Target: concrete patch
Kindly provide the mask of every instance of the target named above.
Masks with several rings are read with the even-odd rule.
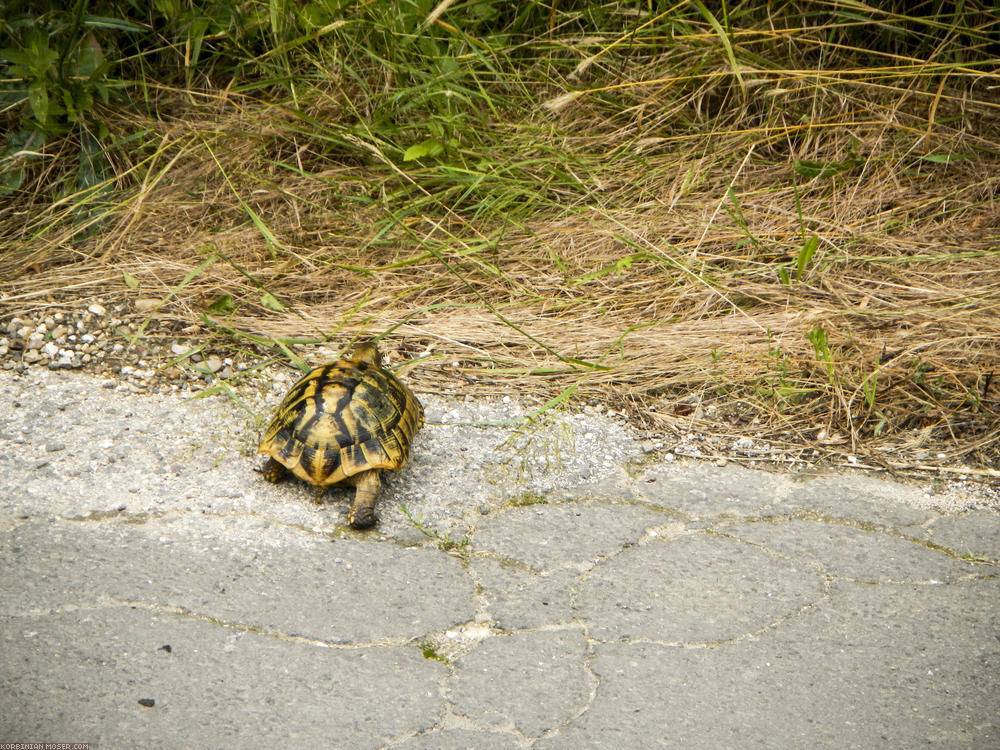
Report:
[[[748,469],[731,464],[721,467],[705,464],[684,464],[655,465],[641,474],[638,484],[641,495],[646,501],[697,518],[707,516],[732,516],[741,517],[769,512],[784,512],[785,508],[781,500],[791,483],[789,478]]]
[[[995,562],[1000,560],[1000,515],[994,510],[977,510],[958,516],[948,516],[936,518],[926,529],[924,537],[936,544],[948,548],[958,555],[987,560]]]
[[[583,582],[575,599],[578,616],[587,623],[588,635],[600,641],[654,640],[675,643],[712,643],[745,636],[793,614],[823,596],[823,577],[807,566],[784,560],[737,541],[710,534],[692,534],[669,540],[656,540],[633,548],[598,566]]]
[[[622,505],[575,503],[562,503],[513,508],[487,518],[478,524],[473,540],[474,550],[488,551],[500,557],[516,560],[537,570],[567,569],[582,572],[590,568],[602,557],[617,551],[624,544],[637,541],[647,528],[666,521],[662,514],[644,508]]]
[[[101,747],[275,747],[292,743],[299,747],[380,748],[396,735],[431,728],[445,706],[436,688],[446,670],[442,664],[422,658],[416,648],[337,649],[266,636],[197,619],[120,606],[16,618],[0,618],[0,671],[6,688],[0,692],[0,720],[5,741],[92,742]]]
[[[507,631],[535,628],[550,624],[569,623],[574,617],[571,603],[572,589],[576,582],[576,574],[566,570],[540,573],[528,570],[523,567],[489,558],[478,558],[470,561],[470,568],[475,574],[485,598],[489,614],[499,629]]]
[[[464,729],[453,729],[426,733],[408,739],[397,745],[393,745],[394,750],[519,750],[523,745],[517,742],[513,736],[497,732],[468,730]]]
[[[197,516],[185,521],[148,525],[78,523],[63,521],[22,523],[0,542],[0,565],[7,574],[0,579],[0,609],[10,616],[95,606],[106,600],[180,609],[202,617],[256,629],[338,643],[409,639],[470,619],[475,610],[472,583],[457,559],[437,550],[362,542],[351,539],[318,540],[298,530],[272,530],[273,537],[254,535],[239,522]]]
[[[994,581],[987,587],[957,585],[949,587],[839,586],[834,596],[756,638],[711,648],[615,643],[599,646],[592,664],[599,681],[593,705],[567,728],[535,745],[538,750],[621,747],[648,747],[711,750],[728,747],[800,748],[869,750],[874,747],[976,749],[1000,747],[1000,726],[994,700],[1000,692],[1000,650],[995,607],[1000,588]]]
[[[566,724],[585,708],[591,692],[592,678],[585,665],[586,642],[578,629],[521,633],[488,639],[456,663],[457,671],[449,685],[449,700],[455,713],[485,727],[509,727],[529,737],[535,737]]]
[[[871,582],[919,582],[950,581],[975,572],[972,566],[954,558],[943,552],[891,534],[823,521],[790,519],[786,521],[737,525],[725,530],[729,534],[754,543],[792,559],[813,561],[831,576]]]

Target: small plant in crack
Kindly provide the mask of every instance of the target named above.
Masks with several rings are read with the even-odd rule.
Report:
[[[419,643],[422,655],[425,659],[438,661],[447,665],[451,664],[450,659],[444,655],[440,653],[432,642],[428,640],[424,640]]]
[[[511,507],[521,507],[544,504],[548,502],[545,497],[528,492],[526,492],[512,498],[508,502]]]
[[[401,505],[402,512],[415,528],[427,537],[436,541],[440,549],[444,551],[461,551],[468,547],[471,541],[468,536],[463,536],[460,540],[456,540],[447,532],[443,534],[436,530],[426,525],[420,516],[415,517],[408,509],[405,505]]]
[[[965,552],[959,555],[961,560],[975,564],[992,564],[994,561],[990,559],[989,554],[976,552],[968,548]]]

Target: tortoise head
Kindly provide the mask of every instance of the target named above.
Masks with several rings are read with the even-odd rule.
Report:
[[[374,340],[370,340],[360,342],[355,346],[350,356],[352,360],[367,362],[375,365],[381,367],[383,366],[382,358]]]

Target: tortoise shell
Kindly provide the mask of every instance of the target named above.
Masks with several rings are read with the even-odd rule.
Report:
[[[302,479],[319,487],[340,483],[361,472],[373,469],[399,469],[407,462],[412,439],[425,420],[422,406],[409,388],[383,366],[377,348],[370,342],[358,346],[350,357],[313,369],[294,385],[282,401],[259,446],[259,452],[266,454]]]

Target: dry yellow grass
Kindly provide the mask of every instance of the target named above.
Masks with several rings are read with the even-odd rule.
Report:
[[[303,113],[223,92],[191,104],[174,121],[141,123],[157,132],[157,146],[144,160],[117,165],[126,196],[87,239],[59,217],[60,206],[7,205],[0,210],[0,230],[11,248],[0,257],[5,309],[27,311],[97,295],[124,300],[174,295],[155,316],[162,322],[197,322],[217,297],[230,294],[237,309],[223,321],[235,331],[267,337],[328,337],[336,343],[385,332],[397,359],[425,355],[408,376],[420,390],[461,394],[509,393],[548,399],[563,393],[616,406],[651,430],[691,429],[733,435],[751,433],[803,455],[851,453],[876,466],[944,453],[948,461],[992,468],[1000,450],[1000,212],[1000,75],[987,65],[933,77],[929,60],[890,59],[884,68],[742,68],[737,78],[721,57],[697,75],[671,72],[703,50],[708,34],[684,39],[671,60],[647,61],[624,73],[609,53],[585,57],[569,81],[537,88],[535,108],[460,147],[449,165],[402,162],[377,138],[337,129],[335,143],[297,132]],[[343,122],[345,90],[322,89],[303,109],[310,121]],[[212,265],[180,287],[193,268],[214,254]],[[286,307],[279,313],[261,302],[265,290]],[[595,51],[614,49],[613,42],[589,40]],[[122,271],[140,282],[137,290],[126,286]],[[694,404],[717,407],[710,420]],[[236,334],[227,345],[253,348]],[[815,252],[797,268],[810,240]],[[122,133],[137,123],[118,119]]]

